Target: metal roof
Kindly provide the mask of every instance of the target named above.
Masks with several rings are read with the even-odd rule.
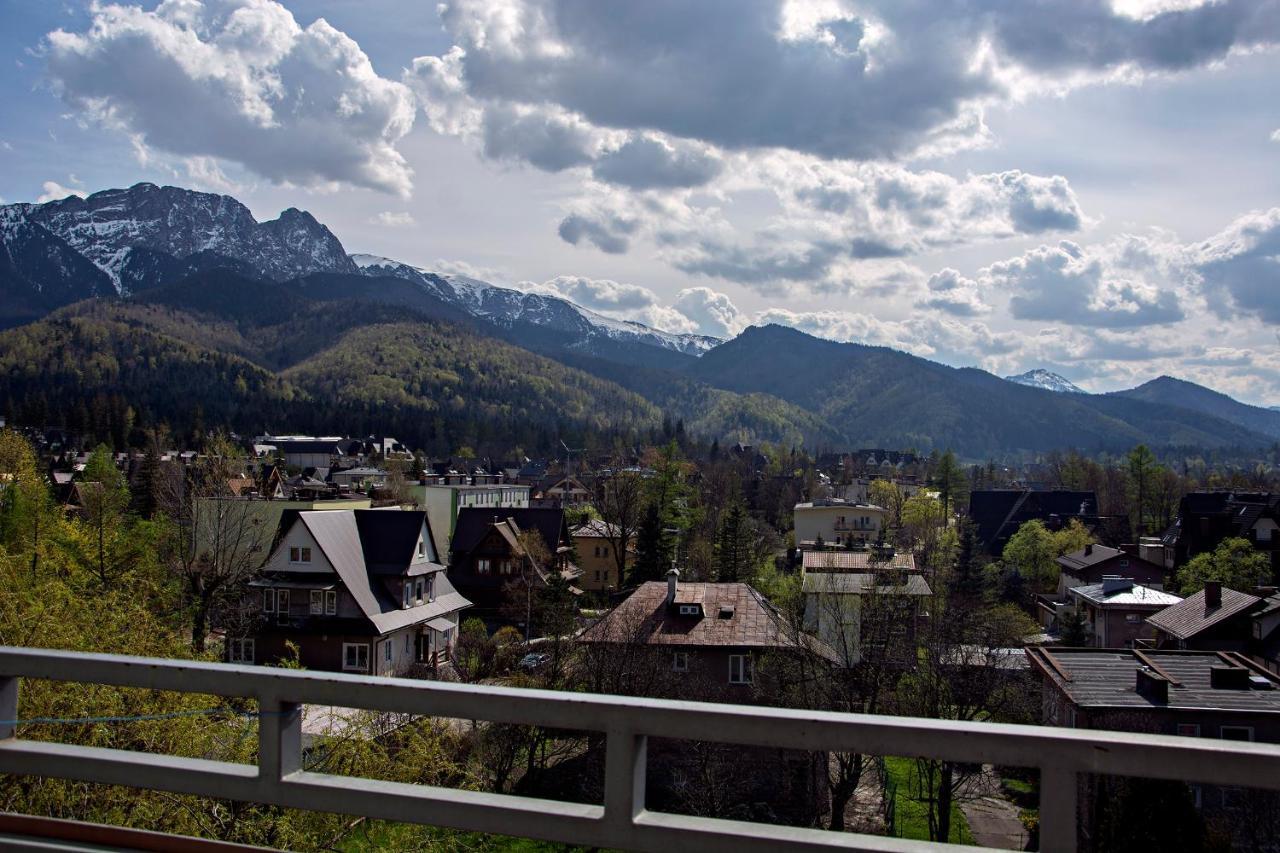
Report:
[[[909,552],[895,552],[889,560],[880,559],[873,549],[861,551],[843,550],[821,551],[803,551],[802,566],[807,571],[823,572],[842,571],[856,571],[899,570],[914,571],[916,567],[913,554]]]
[[[1259,597],[1223,587],[1221,591],[1221,605],[1211,608],[1206,606],[1205,590],[1195,593],[1176,605],[1171,606],[1149,618],[1148,624],[1178,639],[1188,639],[1231,617],[1248,611],[1263,600]]]
[[[1071,588],[1069,593],[1104,607],[1165,607],[1179,603],[1184,600],[1178,595],[1136,584],[1126,588],[1106,592],[1106,584],[1101,583]]]
[[[931,595],[932,591],[923,576],[914,573],[901,578],[902,582],[893,582],[899,577],[880,574],[829,572],[820,572],[805,575],[802,582],[803,593],[866,595],[874,589],[882,594],[894,595],[923,596]]]
[[[1273,689],[1244,688],[1230,689],[1211,687],[1210,672],[1213,667],[1245,665],[1242,658],[1215,652],[1156,650],[1144,651],[1031,647],[1027,655],[1046,679],[1050,680],[1078,706],[1088,708],[1163,708],[1190,710],[1226,710],[1280,714],[1280,677],[1263,675],[1261,670],[1251,668],[1253,673],[1266,679]],[[1137,671],[1146,667],[1149,660],[1176,682],[1168,686],[1168,704],[1154,701],[1136,691]]]

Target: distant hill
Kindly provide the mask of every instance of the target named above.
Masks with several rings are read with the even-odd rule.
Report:
[[[733,340],[713,349],[689,366],[686,373],[711,385],[740,393],[759,392],[774,395],[819,415],[838,428],[852,446],[915,447],[922,450],[950,447],[969,458],[1018,450],[1039,451],[1072,446],[1087,450],[1121,451],[1143,441],[1156,446],[1257,447],[1269,442],[1268,436],[1226,420],[1184,408],[1113,396],[1058,393],[1012,383],[980,370],[952,368],[888,348],[826,341],[780,325],[750,328]]]
[[[1247,405],[1221,393],[1187,381],[1168,376],[1162,376],[1132,389],[1115,392],[1111,395],[1187,409],[1211,415],[1274,438],[1280,438],[1280,410]]]

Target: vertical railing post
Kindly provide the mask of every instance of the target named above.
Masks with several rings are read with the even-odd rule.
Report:
[[[1040,843],[1039,850],[1043,853],[1074,853],[1077,849],[1077,836],[1079,824],[1078,805],[1078,774],[1072,767],[1047,766],[1041,769],[1040,800]]]
[[[260,700],[259,735],[259,782],[267,788],[274,787],[280,780],[301,769],[302,749],[302,707],[299,703],[278,701]]]
[[[647,736],[628,730],[610,729],[607,734],[605,772],[604,819],[615,830],[627,831],[645,807],[645,795],[647,764]]]
[[[15,722],[18,718],[18,701],[19,679],[15,677],[0,676],[0,740],[13,738],[16,734],[16,726]]]

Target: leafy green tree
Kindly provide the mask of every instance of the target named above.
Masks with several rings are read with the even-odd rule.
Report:
[[[1272,577],[1269,558],[1265,553],[1257,551],[1249,541],[1241,538],[1229,538],[1220,543],[1214,551],[1197,554],[1180,569],[1177,576],[1181,594],[1185,596],[1198,592],[1210,581],[1218,581],[1224,586],[1238,591],[1251,592],[1255,587],[1269,583]]]
[[[57,513],[50,495],[47,482],[38,469],[36,456],[30,444],[17,432],[3,429],[0,433],[0,544],[11,553],[29,553],[29,566],[33,578],[39,573],[41,558],[50,546],[49,535],[56,525]]]
[[[1075,519],[1060,531],[1049,531],[1040,520],[1036,519],[1024,523],[1006,544],[1001,556],[1006,566],[1015,567],[1035,592],[1048,592],[1057,587],[1059,572],[1056,559],[1063,554],[1082,549],[1092,538],[1087,529]]]
[[[80,489],[84,518],[92,532],[91,562],[96,569],[100,583],[105,587],[122,568],[120,563],[132,560],[135,543],[130,535],[131,523],[130,512],[131,496],[125,478],[116,465],[110,449],[102,443],[90,455],[83,473]]]
[[[905,497],[901,489],[891,480],[881,478],[871,481],[868,490],[868,499],[873,504],[885,508],[889,513],[889,521],[895,528],[902,526],[902,514]]]
[[[934,472],[933,480],[939,491],[944,518],[949,519],[952,509],[965,485],[966,481],[963,469],[959,464],[954,453],[949,448],[939,459]]]

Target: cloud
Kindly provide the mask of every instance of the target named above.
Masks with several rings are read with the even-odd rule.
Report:
[[[1253,315],[1270,324],[1280,324],[1280,207],[1264,211],[1256,211],[1241,216],[1221,232],[1190,249],[1195,272],[1199,276],[1210,307],[1222,316]]]
[[[1173,323],[1186,317],[1178,294],[1169,280],[1176,267],[1177,247],[1135,237],[1126,237],[1107,245],[1086,249],[1067,240],[1054,246],[1042,245],[1014,258],[991,265],[978,273],[981,282],[1010,291],[1010,313],[1016,319],[1057,321],[1065,324],[1101,327],[1133,327]]]
[[[695,287],[682,290],[678,293],[673,307],[694,323],[699,333],[715,337],[728,338],[738,334],[747,324],[745,318],[727,295],[705,287]]]
[[[659,133],[735,151],[787,149],[830,159],[881,160],[986,143],[983,108],[1037,91],[1058,91],[1098,80],[1184,70],[1218,61],[1232,53],[1275,43],[1280,33],[1280,12],[1275,1],[1206,3],[1192,8],[1146,7],[1141,15],[1117,11],[1109,0],[1050,0],[1033,4],[981,0],[941,13],[935,4],[876,0],[858,4],[775,2],[686,4],[666,0],[617,6],[568,0],[458,0],[445,6],[442,18],[456,45],[448,70],[480,109],[499,104],[554,105],[600,128]]]
[[[694,187],[708,183],[721,172],[723,165],[720,159],[707,151],[688,144],[673,146],[651,135],[631,137],[620,147],[607,152],[597,159],[592,170],[594,176],[599,180],[639,190],[658,188]]]
[[[411,213],[404,211],[395,212],[391,211],[382,211],[372,217],[368,220],[370,224],[396,228],[403,227],[411,227],[417,223]]]
[[[43,51],[48,73],[65,102],[105,125],[125,131],[143,144],[185,157],[213,157],[238,163],[275,182],[322,188],[342,184],[407,195],[412,187],[412,171],[395,145],[412,127],[417,106],[407,85],[380,77],[356,42],[320,18],[303,29],[285,7],[270,0],[167,0],[151,11],[132,5],[93,5],[91,26],[85,32],[49,32]]]
[[[485,111],[483,129],[483,150],[486,157],[497,160],[525,161],[545,171],[556,172],[591,162],[593,142],[591,129],[572,117],[546,110],[520,110],[504,105]]]
[[[774,308],[760,312],[753,320],[753,325],[775,323],[792,327],[816,336],[839,341],[891,347],[924,357],[952,363],[982,362],[991,357],[1016,352],[1019,348],[1019,340],[1016,334],[994,332],[982,322],[965,322],[943,317],[923,315],[902,321],[883,320],[870,314],[838,311],[797,312],[788,309]]]
[[[575,245],[585,242],[593,245],[607,254],[624,254],[630,247],[630,236],[635,230],[635,223],[618,217],[589,218],[589,216],[580,214],[571,214],[562,220],[558,229],[559,236],[566,242]]]
[[[55,181],[46,181],[42,183],[42,193],[37,197],[36,202],[41,203],[61,199],[70,196],[74,196],[83,198],[86,194],[83,190],[67,187]]]
[[[928,279],[926,296],[922,298],[918,304],[924,307],[934,308],[959,317],[969,317],[989,312],[991,308],[982,298],[978,283],[961,275],[956,269],[947,268],[936,273]]]
[[[541,283],[526,283],[522,285],[527,291],[564,298],[583,307],[614,319],[636,321],[660,330],[676,333],[690,333],[698,331],[698,325],[677,308],[660,304],[657,294],[645,287],[604,279],[593,279],[581,276],[560,276]]]

